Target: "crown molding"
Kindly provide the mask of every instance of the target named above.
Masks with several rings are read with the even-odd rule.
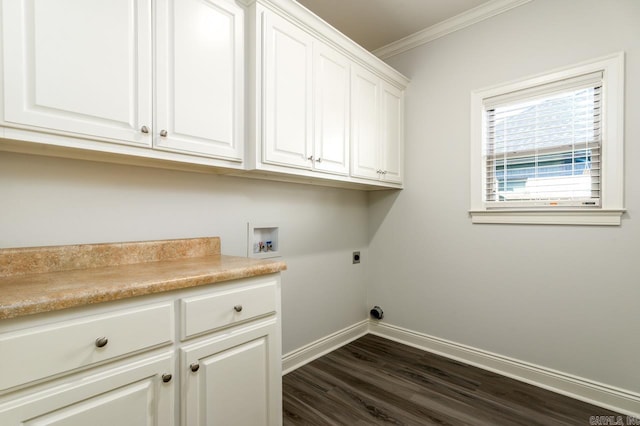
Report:
[[[432,41],[448,34],[459,30],[530,2],[532,0],[492,0],[486,3],[422,30],[373,51],[372,53],[382,59],[386,59]]]

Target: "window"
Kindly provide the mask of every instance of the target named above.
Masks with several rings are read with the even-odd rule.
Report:
[[[473,223],[538,223],[619,225],[623,209],[622,195],[623,159],[622,155],[623,79],[623,54],[618,54],[606,58],[517,82],[478,91],[472,93],[471,178],[471,215]]]
[[[601,141],[600,113],[602,73],[591,75],[574,79],[558,87],[553,84],[543,87],[542,94],[527,95],[519,92],[514,96],[492,98],[485,100],[485,135],[483,159],[486,168],[485,201],[488,208],[536,206],[599,206],[600,151]]]

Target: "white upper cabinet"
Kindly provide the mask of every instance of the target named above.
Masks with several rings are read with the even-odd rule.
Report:
[[[244,66],[244,10],[231,1],[219,0],[157,0],[157,18],[158,29],[156,42],[157,78],[157,102],[154,147],[193,154],[205,154],[241,161],[243,156]]]
[[[378,179],[380,174],[379,125],[380,95],[380,79],[372,73],[359,66],[353,66],[352,71],[352,103],[352,137],[351,141],[352,161],[352,176],[364,178]]]
[[[151,127],[152,115],[151,0],[4,0],[2,4],[2,31],[4,75],[4,121],[15,125],[33,127],[43,131],[51,130],[110,139],[141,146],[151,146],[151,134],[140,131],[143,126]]]
[[[264,141],[262,162],[304,168],[312,168],[312,132],[311,123],[312,101],[312,68],[313,40],[310,34],[276,14],[265,13],[263,32],[264,43],[263,86],[264,93],[263,104],[263,129]]]
[[[261,161],[265,164],[348,175],[349,169],[349,62],[346,57],[313,37],[309,32],[274,13],[265,12],[263,21],[264,59],[262,66],[263,97],[262,102],[263,127],[262,156]]]
[[[393,183],[401,184],[403,180],[403,115],[404,95],[402,90],[388,83],[366,69],[353,65],[352,70],[352,111],[352,138],[351,142],[352,158],[352,164],[351,175],[355,177]]]
[[[72,143],[67,146],[114,152],[108,145],[96,145],[96,141],[113,142],[241,163],[244,155],[244,9],[231,0],[4,0],[2,7],[3,24],[2,28],[4,75],[4,112],[2,118],[4,125],[89,139],[84,144]],[[115,151],[121,153],[155,156],[149,152]],[[171,160],[176,157],[158,155],[154,157]]]
[[[254,59],[249,68],[250,93],[255,102],[251,110],[253,126],[247,152],[247,169],[263,172],[260,176],[306,182],[310,179],[358,188],[402,188],[404,89],[408,83],[407,79],[312,15],[294,2],[286,0],[257,1],[249,9],[249,23],[252,29],[248,44],[249,56]]]
[[[383,81],[381,87],[381,128],[380,135],[382,180],[389,182],[399,183],[403,183],[404,147],[404,92],[396,87],[389,84]]]
[[[222,173],[353,188],[402,188],[403,92],[409,81],[293,0],[0,0],[0,150],[14,151],[192,170],[210,166]]]
[[[335,50],[320,42],[315,42],[314,47],[314,148],[313,158],[315,170],[348,175],[349,169],[350,113],[349,109],[350,95],[350,63],[346,57]]]

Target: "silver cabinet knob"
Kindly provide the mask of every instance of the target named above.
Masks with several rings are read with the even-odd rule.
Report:
[[[313,156],[309,156],[307,159],[313,162],[314,160],[314,156],[312,155]]]
[[[167,130],[164,130],[164,129],[160,131],[160,136],[162,137],[166,137],[168,134]]]
[[[149,132],[149,128],[147,126],[143,125],[140,130],[143,133],[148,134]]]
[[[236,312],[241,312],[243,309],[242,305],[236,305],[235,304],[234,309]]]
[[[320,159],[319,157],[316,161],[319,163],[323,162],[322,161],[321,157]]]
[[[108,338],[103,336],[104,337],[100,337],[95,340],[95,346],[99,348],[101,348],[107,345],[108,341]]]
[[[198,362],[191,363],[189,367],[192,372],[197,372],[199,370],[200,366]]]
[[[167,383],[171,381],[172,379],[172,375],[168,373],[166,373],[162,375],[162,381],[165,383]]]

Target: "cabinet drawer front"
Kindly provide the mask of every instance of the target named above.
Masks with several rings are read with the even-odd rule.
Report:
[[[198,334],[228,326],[254,318],[276,312],[277,281],[268,281],[248,287],[219,292],[211,294],[182,299],[182,309],[184,320],[183,338],[187,338]]]
[[[82,318],[49,325],[21,330],[0,336],[0,351],[2,358],[0,365],[0,391],[36,380],[100,362],[172,341],[173,335],[173,311],[171,302],[139,308]],[[99,338],[106,338],[108,342],[99,348]]]

